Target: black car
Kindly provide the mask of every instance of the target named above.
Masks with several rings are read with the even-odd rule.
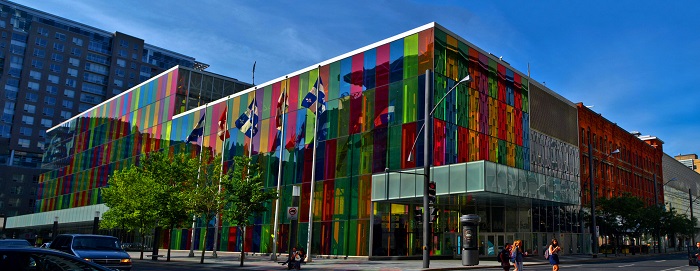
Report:
[[[77,270],[84,271],[111,271],[111,269],[89,262],[66,253],[49,249],[43,249],[31,247],[0,247],[0,271],[32,270],[59,271]]]
[[[49,248],[59,250],[76,256],[80,258],[112,269],[125,270],[131,270],[132,266],[132,262],[130,256],[122,248],[120,243],[116,237],[101,235],[77,234],[63,234],[56,237],[51,243]]]
[[[31,245],[27,240],[21,239],[0,239],[0,247],[31,247]]]

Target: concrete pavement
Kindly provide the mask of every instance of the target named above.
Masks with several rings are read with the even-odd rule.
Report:
[[[351,257],[347,258],[330,256],[332,257],[314,258],[312,262],[301,266],[303,270],[422,270],[422,260],[392,260],[370,261],[365,257]],[[247,253],[243,267],[239,267],[240,253],[236,252],[217,252],[219,257],[213,259],[211,250],[205,253],[205,266],[215,265],[229,269],[252,270],[286,270],[286,266],[282,266],[276,261],[271,261],[269,255]],[[430,262],[430,270],[456,270],[479,269],[499,267],[501,265],[493,258],[480,261],[478,266],[462,266],[460,259],[440,260],[435,259]],[[164,256],[158,260],[164,265],[193,264],[200,262],[201,251],[195,251],[195,257],[188,257],[189,250],[171,250],[171,262],[165,262],[166,250],[160,249],[159,254]],[[654,256],[658,254],[641,254],[633,255],[629,254],[616,256],[612,255],[605,256],[601,254],[598,258],[593,258],[589,255],[563,255],[559,258],[563,264],[579,263],[590,261],[603,261],[607,259],[613,259]],[[525,260],[524,266],[541,265],[549,265],[548,261],[542,256],[527,256]],[[148,261],[153,261],[146,256],[152,253],[144,251],[144,260],[139,260],[139,252],[129,252],[134,262],[135,270],[138,270],[139,262]],[[282,254],[278,257],[278,261],[286,260],[286,254]]]

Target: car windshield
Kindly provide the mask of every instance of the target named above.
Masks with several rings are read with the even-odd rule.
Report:
[[[114,238],[107,237],[89,236],[80,236],[74,238],[73,243],[73,249],[82,250],[121,250],[118,239]]]
[[[0,240],[0,247],[20,246],[31,246],[31,244],[26,240],[18,240],[10,239],[6,239],[4,240]]]

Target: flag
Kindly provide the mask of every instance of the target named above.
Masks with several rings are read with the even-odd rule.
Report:
[[[375,118],[374,122],[374,126],[377,127],[386,126],[390,121],[393,117],[394,113],[394,107],[395,106],[391,105],[389,106],[384,108],[379,115]]]
[[[258,109],[254,98],[250,104],[247,109],[235,122],[235,126],[248,137],[251,138],[256,135],[258,130],[257,127],[259,119],[258,118]]]
[[[325,91],[320,76],[316,81],[313,88],[309,92],[302,101],[302,106],[311,109],[312,107],[316,109],[316,102],[318,98],[319,103],[318,110],[322,113],[326,110],[325,95]],[[317,98],[316,92],[319,94]]]
[[[277,130],[281,130],[283,124],[282,121],[282,116],[288,105],[286,90],[287,89],[283,89],[278,99],[276,110],[277,111],[276,122]]]
[[[230,134],[228,130],[227,121],[227,106],[226,106],[223,111],[218,122],[219,127],[218,136],[222,141],[228,138],[230,138]]]
[[[187,142],[195,142],[199,139],[198,138],[203,136],[203,129],[204,129],[203,125],[206,113],[203,113],[200,119],[197,124],[191,132],[186,141]]]

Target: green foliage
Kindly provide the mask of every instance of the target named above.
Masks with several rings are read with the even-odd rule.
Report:
[[[250,225],[250,219],[258,216],[268,210],[265,204],[278,197],[275,190],[265,190],[261,179],[261,172],[257,163],[251,163],[251,158],[245,157],[234,157],[235,166],[233,173],[229,174],[230,178],[225,178],[222,183],[226,192],[224,198],[226,205],[224,212],[224,219],[237,226],[244,227]]]
[[[108,182],[109,186],[102,189],[102,194],[105,205],[110,208],[103,216],[103,221],[100,225],[104,228],[125,228],[131,230],[137,230],[145,228],[150,228],[155,225],[157,213],[156,208],[157,204],[155,191],[151,188],[156,185],[154,179],[147,175],[143,175],[137,167],[131,167],[116,172],[110,177]]]
[[[277,198],[277,193],[273,190],[266,191],[262,182],[261,173],[258,164],[252,162],[250,158],[246,157],[234,157],[234,172],[226,174],[227,178],[222,178],[222,183],[225,192],[223,198],[226,207],[223,213],[223,218],[232,224],[238,226],[245,233],[245,229],[250,223],[250,219],[257,217],[267,210],[266,203]],[[244,260],[244,253],[240,258],[240,266],[243,266]],[[244,238],[240,245],[245,246],[246,239],[243,233]]]

